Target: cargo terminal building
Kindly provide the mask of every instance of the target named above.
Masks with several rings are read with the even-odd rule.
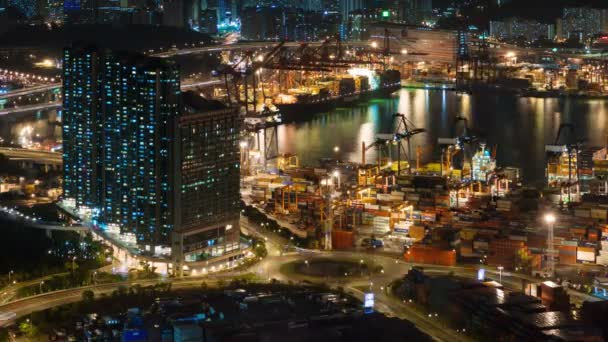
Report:
[[[128,267],[137,267],[140,261],[148,261],[161,271],[178,274],[212,264],[228,265],[244,255],[240,245],[239,223],[240,207],[239,179],[240,159],[238,144],[240,124],[238,113],[218,102],[205,100],[196,93],[181,93],[179,68],[174,62],[130,53],[119,53],[88,46],[74,46],[64,51],[64,96],[63,155],[64,175],[62,207],[76,215],[92,228],[94,233],[113,245]]]

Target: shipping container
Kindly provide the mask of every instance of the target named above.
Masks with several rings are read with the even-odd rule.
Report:
[[[590,214],[591,218],[605,221],[607,218],[607,212],[605,208],[592,208],[590,212]]]
[[[596,251],[595,248],[589,247],[578,247],[577,250],[577,259],[578,261],[589,262],[595,262],[596,255]]]
[[[590,210],[588,209],[576,208],[574,211],[574,215],[577,217],[586,218],[590,218],[591,216]]]
[[[456,252],[453,250],[440,249],[435,247],[425,246],[415,244],[405,253],[404,257],[407,262],[430,264],[440,265],[447,266],[454,266],[456,263]]]
[[[423,239],[425,237],[426,231],[425,233],[425,228],[424,226],[416,225],[411,225],[409,228],[409,233],[411,238],[415,239],[415,241],[419,241]]]
[[[332,234],[332,247],[336,249],[348,249],[353,247],[354,245],[354,241],[353,234],[352,232],[344,231],[333,231]]]

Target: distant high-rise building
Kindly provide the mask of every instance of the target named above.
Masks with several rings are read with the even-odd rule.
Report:
[[[418,25],[422,24],[424,21],[429,19],[432,15],[432,0],[403,0],[405,1],[400,1],[399,16],[401,20],[409,24]]]
[[[513,17],[498,21],[490,21],[490,36],[501,39],[509,39],[524,38],[528,41],[534,41],[540,39],[554,39],[556,34],[555,25],[517,17]]]
[[[207,102],[195,94],[180,92],[180,74],[178,66],[170,60],[151,58],[136,54],[111,52],[90,47],[76,46],[64,51],[64,111],[63,115],[64,167],[64,204],[95,221],[107,236],[131,245],[143,253],[170,256],[175,267],[183,262],[194,263],[215,258],[234,257],[239,251],[238,219],[239,215],[239,117],[235,110],[214,102]]]
[[[25,17],[30,18],[38,14],[39,14],[39,8],[37,0],[8,0],[8,5],[15,8],[21,12]]]
[[[212,35],[218,34],[217,24],[218,26],[217,15],[217,10],[205,9],[201,11],[200,16],[199,31]]]
[[[0,34],[1,34],[7,31],[9,27],[9,23],[8,14],[6,10],[7,5],[5,0],[0,0]]]
[[[46,9],[45,11],[47,20],[55,22],[63,21],[64,17],[64,0],[46,0]]]
[[[511,0],[492,0],[494,4],[495,5],[499,7],[501,7],[511,2]]]
[[[582,41],[587,39],[596,34],[602,32],[602,10],[588,7],[577,7],[573,8],[564,8],[562,19],[562,29],[564,38],[575,39]]]
[[[285,15],[285,9],[280,7],[251,7],[243,9],[241,17],[241,36],[246,39],[257,40],[277,40],[284,39]]]
[[[350,13],[354,11],[360,10],[364,7],[363,2],[363,0],[340,0],[340,13],[342,17],[343,22],[347,21]]]

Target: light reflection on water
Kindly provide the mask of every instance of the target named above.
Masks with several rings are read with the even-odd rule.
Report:
[[[303,164],[317,164],[320,158],[336,156],[332,147],[340,146],[339,158],[354,161],[361,161],[361,142],[372,143],[377,133],[391,133],[395,123],[392,114],[398,111],[403,114],[418,127],[427,129],[427,133],[412,138],[412,151],[419,145],[424,147],[423,161],[438,160],[440,151],[436,144],[438,137],[453,137],[462,132],[462,123],[455,125],[455,117],[460,115],[468,119],[470,127],[484,138],[490,146],[497,145],[497,157],[499,165],[522,167],[526,182],[540,182],[544,177],[544,145],[553,143],[560,124],[568,122],[575,124],[577,138],[587,137],[589,146],[602,146],[605,140],[608,102],[600,100],[521,98],[502,94],[464,95],[448,91],[402,89],[389,98],[370,101],[351,108],[340,108],[329,114],[318,114],[306,122],[285,124],[279,128],[279,143],[281,152],[298,154]],[[376,149],[370,149],[366,155],[367,162],[376,160]]]
[[[389,98],[372,100],[350,108],[339,108],[329,114],[318,114],[305,122],[285,124],[279,127],[279,150],[284,153],[297,153],[303,165],[316,165],[321,158],[334,156],[357,162],[361,160],[362,141],[371,144],[377,133],[393,133],[395,124],[392,114],[401,112],[418,127],[427,129],[427,133],[419,135],[412,139],[412,151],[418,146],[423,146],[423,162],[439,159],[439,150],[436,143],[438,137],[453,137],[462,132],[462,122],[455,126],[455,117],[460,115],[468,118],[470,127],[484,137],[490,146],[497,145],[498,165],[522,167],[526,182],[536,182],[544,179],[544,144],[553,143],[560,123],[570,122],[575,125],[578,137],[587,137],[589,146],[603,146],[606,140],[607,128],[608,101],[598,100],[552,99],[521,98],[505,95],[462,95],[451,91],[429,90],[410,90],[402,89]],[[61,128],[57,123],[56,112],[43,113],[16,117],[0,117],[0,136],[7,141],[15,140],[24,126],[31,125],[41,139],[61,139]],[[376,161],[376,151],[373,147],[366,154],[367,162]],[[338,154],[333,151],[334,145],[340,147]]]

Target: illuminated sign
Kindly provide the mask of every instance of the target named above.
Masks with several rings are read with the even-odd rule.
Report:
[[[481,281],[485,280],[485,269],[479,269],[477,273],[477,278],[480,282]]]
[[[390,12],[387,10],[383,10],[382,13],[382,17],[384,17],[385,18],[390,16]]]

